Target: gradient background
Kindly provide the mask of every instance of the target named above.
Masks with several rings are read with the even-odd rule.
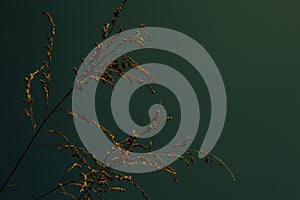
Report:
[[[299,143],[300,139],[298,125],[300,108],[299,104],[300,96],[299,90],[300,2],[295,0],[254,0],[250,1],[230,0],[226,1],[216,0],[163,1],[159,0],[145,1],[129,0],[119,22],[126,29],[137,28],[141,22],[151,26],[164,27],[183,32],[196,40],[207,50],[218,66],[226,86],[228,101],[228,112],[225,126],[221,137],[213,152],[227,162],[238,180],[233,182],[226,170],[199,160],[187,168],[180,160],[173,164],[179,172],[180,184],[175,184],[169,175],[153,173],[135,175],[136,180],[144,189],[151,199],[159,200],[166,199],[268,199],[300,199],[299,182],[300,174]],[[51,11],[57,26],[54,52],[52,105],[65,94],[71,86],[74,79],[71,67],[80,65],[80,58],[85,57],[93,47],[94,42],[100,39],[102,25],[111,18],[113,10],[122,2],[105,0],[75,1],[1,1],[1,67],[2,71],[1,84],[1,102],[2,108],[0,149],[1,147],[0,174],[0,183],[2,183],[31,137],[30,123],[21,111],[24,106],[24,76],[40,65],[44,56],[45,37],[49,35],[47,19],[40,14],[44,10]],[[10,183],[17,183],[16,187],[6,189],[0,199],[31,199],[55,186],[60,177],[73,160],[69,153],[58,152],[50,147],[32,150],[25,158]],[[193,144],[193,148],[199,148],[208,124],[209,112],[209,97],[205,86],[200,76],[195,75],[189,64],[173,55],[158,51],[134,52],[139,63],[158,62],[171,65],[189,78],[195,88],[200,102],[202,119],[198,136]],[[135,94],[131,102],[132,114],[137,123],[143,124],[147,122],[147,106],[162,99],[166,103],[169,113],[175,117],[159,136],[158,147],[166,143],[172,136],[172,130],[176,130],[178,104],[170,92],[164,88],[159,87],[163,96],[153,97],[143,87]],[[72,120],[61,114],[50,120],[46,127],[63,130],[72,140],[81,145],[74,128]],[[108,97],[100,94],[109,89],[105,87],[97,95],[97,110],[108,116],[99,120],[112,130],[118,130],[113,124],[106,105],[110,102]],[[127,193],[109,192],[104,199],[142,199],[141,194],[129,186]],[[42,133],[37,142],[53,140]],[[44,199],[64,199],[63,195],[53,195]],[[70,108],[70,98],[63,107]],[[145,102],[145,94],[150,101]],[[37,110],[44,109],[40,105]]]

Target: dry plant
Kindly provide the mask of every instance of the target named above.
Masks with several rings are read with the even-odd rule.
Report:
[[[45,128],[47,120],[59,112],[64,112],[69,116],[77,120],[83,120],[87,123],[100,129],[109,137],[116,147],[131,152],[138,148],[156,158],[159,162],[164,163],[164,157],[176,157],[189,165],[195,161],[194,155],[198,154],[198,150],[188,150],[183,154],[175,150],[186,145],[188,138],[180,144],[174,145],[174,149],[168,153],[164,154],[150,154],[154,144],[155,135],[145,140],[140,141],[138,137],[156,128],[162,122],[172,120],[171,115],[165,119],[161,119],[160,114],[160,109],[157,110],[155,116],[151,121],[151,123],[144,131],[137,133],[133,130],[131,136],[121,140],[113,133],[93,119],[90,119],[86,116],[61,108],[62,104],[67,98],[71,96],[73,89],[81,89],[81,85],[90,80],[108,84],[114,89],[115,83],[114,76],[118,76],[131,82],[136,81],[143,84],[145,80],[135,77],[125,71],[129,69],[136,69],[152,82],[154,82],[154,78],[149,71],[142,68],[133,58],[128,55],[124,55],[120,58],[111,62],[108,67],[106,72],[99,74],[96,68],[87,69],[77,83],[76,82],[53,108],[49,109],[49,102],[51,90],[51,79],[52,53],[56,26],[50,12],[43,12],[50,24],[50,35],[47,39],[46,52],[47,59],[43,61],[42,65],[37,69],[25,77],[25,100],[27,107],[22,110],[31,122],[33,136],[5,181],[0,190],[0,194],[8,187],[14,186],[10,181],[22,160],[31,148],[46,147],[55,147],[59,151],[69,151],[71,155],[75,160],[62,176],[57,185],[52,189],[37,197],[36,199],[40,199],[55,192],[61,193],[68,199],[82,199],[87,200],[99,198],[103,200],[103,194],[109,191],[114,191],[125,192],[126,189],[120,186],[115,186],[115,182],[125,182],[137,189],[146,200],[148,197],[144,190],[134,181],[133,177],[117,171],[109,167],[98,161],[94,155],[89,152],[83,147],[78,146],[72,142],[64,132],[54,129]],[[113,146],[110,152],[107,152],[107,158],[112,163],[108,166],[116,166],[121,164],[132,165],[152,165],[157,166],[157,172],[165,172],[170,174],[176,183],[179,183],[177,171],[171,166],[160,168],[159,164],[151,160],[140,157],[135,160],[130,160],[124,155],[111,156],[115,150]],[[31,90],[33,83],[38,80],[43,92],[45,104],[45,108],[43,118],[40,124],[36,124],[36,118],[34,115],[34,108],[35,102]],[[115,32],[119,33],[124,30],[120,25],[116,32],[117,21],[128,0],[124,0],[121,6],[116,9],[110,22],[103,25],[101,38],[103,42]],[[42,132],[46,132],[61,139],[59,143],[53,143],[35,144],[36,139]],[[220,159],[214,155],[204,153],[206,163],[215,161],[220,166],[224,166],[230,173],[234,180],[234,177],[227,165]],[[143,40],[138,33],[131,39],[140,45],[143,45]],[[71,180],[67,179],[69,174],[75,171],[78,178]],[[152,94],[156,93],[150,84],[146,84]],[[101,42],[94,43],[101,53]],[[82,59],[83,64],[89,66],[91,61]],[[140,27],[141,33],[145,25],[141,23]],[[77,68],[73,67],[73,71],[77,74]],[[75,194],[74,188],[78,190]],[[73,192],[69,192],[70,187]],[[151,35],[147,34],[150,39]],[[74,177],[74,172],[71,176]]]

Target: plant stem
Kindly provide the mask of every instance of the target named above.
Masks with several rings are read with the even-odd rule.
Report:
[[[26,155],[32,144],[37,137],[41,131],[43,127],[47,121],[50,117],[55,111],[67,98],[72,92],[73,90],[73,86],[67,93],[56,105],[49,113],[42,122],[41,124],[29,142],[19,158],[14,166],[12,170],[6,179],[4,183],[1,187],[0,191],[0,195],[1,195],[4,189],[14,174],[16,170],[20,164],[24,157]]]
[[[77,182],[78,181],[83,180],[83,178],[76,178],[78,179],[74,179],[72,180],[67,182],[60,185],[58,185],[52,189],[45,193],[41,195],[34,199],[37,200],[38,200],[54,192],[60,188],[61,186],[65,186],[70,184],[73,183]],[[98,172],[94,172],[87,175],[89,177],[94,175]]]
[[[61,186],[59,185],[45,193],[34,199],[37,200],[38,200],[54,192],[60,188],[62,186],[64,186],[80,180],[84,178],[77,178],[79,179],[75,179],[67,182],[61,185]]]
[[[37,200],[38,200],[54,192],[60,188],[62,186],[64,186],[80,180],[84,178],[77,178],[79,179],[75,179],[67,182],[61,185],[61,186],[59,185],[45,193],[41,195],[34,199]]]

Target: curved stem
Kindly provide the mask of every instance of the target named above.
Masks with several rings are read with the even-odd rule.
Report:
[[[60,185],[58,185],[52,189],[45,193],[41,195],[34,199],[37,200],[38,200],[54,192],[60,188],[61,186],[65,186],[76,182],[84,179],[82,178],[79,178],[72,180],[64,183]],[[93,172],[95,173],[91,173],[87,175],[89,177],[94,175],[98,172]]]
[[[34,199],[37,200],[38,200],[54,192],[60,188],[62,186],[63,186],[73,183],[82,179],[83,178],[77,178],[79,179],[75,179],[67,182],[61,185],[61,186],[59,185],[45,193]]]
[[[47,121],[50,117],[55,111],[67,98],[72,92],[73,90],[73,86],[68,92],[57,104],[45,118],[27,145],[19,158],[14,166],[12,170],[6,179],[4,183],[1,187],[0,192],[0,196],[1,194],[11,178],[20,164],[24,157],[26,155],[32,144],[37,137],[41,131],[43,127]]]

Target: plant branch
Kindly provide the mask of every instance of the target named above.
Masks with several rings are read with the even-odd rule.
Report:
[[[26,155],[32,144],[35,140],[41,131],[43,127],[47,121],[55,111],[67,98],[72,92],[73,90],[73,86],[67,93],[56,105],[49,113],[42,122],[41,124],[29,142],[19,158],[14,166],[12,170],[1,187],[0,191],[0,195],[1,195],[7,184],[14,174],[16,170],[20,164],[24,157]]]
[[[37,200],[38,200],[54,192],[60,188],[61,188],[61,186],[69,185],[70,184],[81,180],[84,178],[80,178],[72,180],[60,185],[59,183],[55,188],[54,188],[45,193],[41,195],[34,199]]]

